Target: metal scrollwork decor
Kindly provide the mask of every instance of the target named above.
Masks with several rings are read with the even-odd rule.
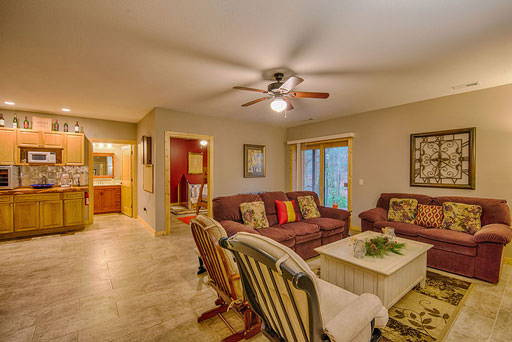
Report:
[[[467,128],[443,131],[411,134],[410,139],[411,146],[410,186],[455,188],[475,189],[475,134],[476,128]]]

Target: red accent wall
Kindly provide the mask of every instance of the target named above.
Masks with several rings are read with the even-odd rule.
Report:
[[[188,140],[186,139],[170,138],[170,176],[171,194],[170,199],[171,203],[178,203],[178,186],[181,180],[182,183],[181,194],[182,201],[186,201],[186,184],[185,179],[187,179],[190,184],[200,184],[202,175],[192,175],[188,174],[188,152],[198,153],[203,152],[203,166],[207,167],[207,149],[205,148],[201,149],[200,140]]]

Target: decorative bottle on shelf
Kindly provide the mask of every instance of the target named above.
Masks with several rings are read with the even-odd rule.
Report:
[[[77,120],[74,128],[74,132],[76,133],[80,133],[80,127],[78,122]]]
[[[24,128],[25,129],[29,129],[30,126],[27,116],[25,116],[25,119],[23,124]]]
[[[64,124],[63,128],[64,132],[68,132],[69,131],[69,127],[67,122],[67,120]]]
[[[18,122],[16,112],[14,115],[12,126],[13,124],[13,128],[18,128]]]
[[[5,120],[2,113],[0,113],[0,127],[5,127]]]
[[[53,127],[54,132],[55,131],[59,131],[59,125],[58,120],[55,120]]]

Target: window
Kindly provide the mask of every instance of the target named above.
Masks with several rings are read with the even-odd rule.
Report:
[[[329,207],[337,206],[337,207],[349,210],[351,209],[351,152],[352,142],[349,138],[332,141],[314,142],[290,145],[290,187],[294,190],[298,190],[313,191],[317,193],[322,204]]]

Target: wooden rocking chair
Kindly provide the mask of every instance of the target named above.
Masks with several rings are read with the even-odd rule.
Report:
[[[217,316],[222,320],[233,334],[223,339],[224,342],[234,342],[250,338],[259,333],[261,326],[261,322],[259,318],[249,307],[244,297],[240,277],[237,271],[236,265],[230,252],[220,247],[218,244],[219,239],[228,237],[222,226],[214,220],[204,215],[200,215],[191,220],[190,225],[195,242],[208,273],[209,279],[209,285],[218,293],[218,298],[215,302],[217,307],[204,313],[198,318],[198,322]],[[237,332],[233,328],[221,314],[225,312],[232,308],[244,321],[244,329]]]

